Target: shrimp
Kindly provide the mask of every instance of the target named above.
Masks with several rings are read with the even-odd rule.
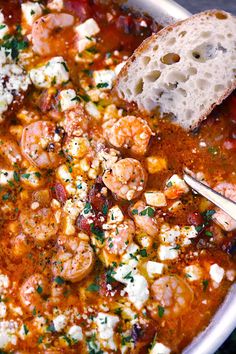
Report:
[[[62,28],[68,28],[74,24],[74,18],[72,15],[64,13],[52,13],[41,17],[33,23],[32,30],[32,35],[33,51],[38,54],[42,56],[58,54],[59,50],[61,52],[66,49],[65,39],[61,32]]]
[[[128,246],[132,243],[135,232],[135,228],[134,224],[132,220],[126,220],[120,224],[114,229],[106,232],[106,235],[105,248],[108,252],[108,253],[116,255],[123,255],[126,250]]]
[[[152,132],[146,121],[140,118],[133,116],[127,116],[120,119],[108,129],[105,130],[105,134],[107,139],[114,147],[119,148],[123,148],[130,149],[131,153],[138,155],[143,155],[146,153],[149,142]]]
[[[232,231],[236,229],[236,221],[227,214],[222,210],[218,208],[216,208],[216,213],[212,215],[212,220],[220,226],[223,230],[228,231]],[[236,185],[234,184],[224,182],[219,184],[215,187],[216,191],[221,194],[235,202],[236,202]]]
[[[66,134],[67,132],[68,137],[75,136],[79,137],[83,135],[87,130],[88,128],[89,118],[83,107],[79,104],[77,104],[74,108],[66,110],[65,113],[65,118],[63,122],[62,121],[62,126],[64,127]]]
[[[44,208],[32,211],[33,210],[25,208],[21,211],[19,219],[24,232],[34,238],[36,242],[43,243],[49,240],[54,236],[55,236],[58,230],[58,225],[55,218],[54,213],[48,208]]]
[[[78,282],[84,278],[92,271],[94,263],[94,253],[92,248],[87,241],[81,241],[77,238],[71,237],[65,237],[63,236],[58,239],[59,249],[57,253],[52,260],[52,271],[55,276],[59,276],[69,281],[73,282]]]
[[[131,210],[136,226],[150,236],[155,237],[158,233],[158,228],[157,221],[154,215],[155,213],[155,209],[151,207],[146,205],[143,201],[140,200],[134,204]]]
[[[154,300],[158,302],[164,309],[164,315],[176,317],[181,315],[189,309],[193,299],[193,292],[192,288],[188,285],[186,281],[178,276],[174,275],[167,275],[155,280],[151,287],[152,296]],[[156,304],[153,309],[157,308]],[[155,317],[155,312],[153,314]]]
[[[32,275],[24,282],[20,288],[20,292],[19,294],[21,303],[23,307],[27,310],[32,313],[33,311],[40,312],[42,313],[44,308],[45,300],[45,296],[49,295],[49,284],[46,278],[41,274],[36,273]]]
[[[126,158],[120,160],[113,165],[111,171],[105,171],[103,178],[103,182],[106,186],[109,189],[120,198],[128,200],[131,200],[137,197],[141,194],[145,187],[147,179],[147,174],[139,161],[135,159],[130,158]]]
[[[21,152],[19,147],[16,142],[11,139],[6,137],[0,136],[0,156],[1,154],[3,158],[13,166],[20,163],[22,160]]]
[[[21,151],[24,156],[30,163],[39,168],[51,168],[56,167],[60,164],[62,160],[61,156],[61,147],[60,136],[59,138],[59,142],[54,140],[56,128],[55,124],[49,121],[38,121],[30,124],[24,128],[21,140]]]

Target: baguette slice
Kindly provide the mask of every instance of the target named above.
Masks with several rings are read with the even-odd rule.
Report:
[[[163,29],[158,33],[151,36],[143,42],[129,59],[118,76],[115,85],[115,89],[120,97],[129,102],[136,102],[139,109],[148,112],[157,112],[171,114],[174,122],[187,130],[191,130],[197,127],[201,121],[207,117],[214,107],[222,102],[236,87],[236,17],[220,10],[212,10],[197,14],[183,21],[174,24]]]

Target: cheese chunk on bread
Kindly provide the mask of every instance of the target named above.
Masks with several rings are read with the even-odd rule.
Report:
[[[160,112],[162,117],[164,113],[170,114],[174,122],[187,130],[191,130],[197,127],[201,121],[207,117],[214,107],[222,102],[232,91],[236,86],[236,17],[228,13],[218,10],[212,10],[197,14],[185,20],[165,28],[150,37],[143,42],[129,59],[118,76],[116,83],[116,89],[119,96],[129,102],[135,102],[141,110],[148,112]]]

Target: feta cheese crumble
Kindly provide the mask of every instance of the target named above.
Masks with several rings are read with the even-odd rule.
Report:
[[[66,89],[68,90],[62,90],[60,93],[60,101],[61,111],[63,112],[76,106],[77,105],[76,94],[75,90],[71,89]]]
[[[172,260],[178,258],[179,254],[179,250],[175,249],[171,246],[160,245],[158,251],[158,253],[159,259],[163,261],[168,260]]]
[[[53,323],[55,330],[55,331],[59,332],[63,330],[67,323],[67,319],[65,315],[60,315],[58,316],[57,317],[53,319]]]
[[[217,264],[216,263],[210,266],[210,273],[211,279],[217,283],[220,283],[221,282],[223,278],[225,273],[224,269]]]
[[[34,85],[39,88],[48,88],[55,85],[59,85],[68,81],[69,79],[69,71],[67,67],[66,63],[63,57],[58,56],[51,59],[44,65],[34,69],[31,69],[29,73],[31,79]]]
[[[118,316],[110,315],[106,313],[99,312],[97,317],[95,320],[96,325],[97,323],[99,334],[99,336],[104,347],[112,350],[116,350],[117,349],[117,345],[114,341],[114,330],[119,321],[119,317]]]
[[[114,78],[115,80],[115,75],[114,71],[110,70],[98,70],[93,72],[93,76],[94,82],[96,87],[104,89],[111,89],[113,84]]]
[[[180,178],[177,174],[174,174],[166,183],[165,193],[166,197],[170,199],[174,199],[181,195],[189,192],[189,189],[187,185],[184,180]]]
[[[72,325],[67,333],[70,338],[72,338],[72,340],[78,342],[76,341],[81,341],[83,339],[83,335],[81,327],[77,325],[73,325],[73,327]]]
[[[186,267],[185,266],[184,270],[186,277],[189,281],[195,281],[199,280],[202,276],[202,271],[200,267],[196,265],[190,265]]]
[[[77,32],[79,39],[77,44],[78,52],[80,53],[94,45],[96,42],[94,38],[92,37],[94,36],[100,32],[100,29],[96,22],[93,18],[90,18],[83,23],[75,27],[75,31]]]
[[[28,26],[32,26],[35,20],[41,16],[43,12],[44,7],[38,2],[30,2],[30,1],[22,4],[21,6],[23,18],[24,20]]]
[[[167,205],[165,194],[161,192],[155,191],[149,191],[144,193],[145,199],[147,204],[151,206],[158,207],[163,207]]]
[[[164,268],[164,264],[159,262],[152,261],[148,261],[146,266],[147,272],[149,277],[152,278],[156,275],[159,275],[163,273]]]
[[[170,354],[171,352],[171,350],[166,346],[159,342],[156,342],[152,349],[151,348],[150,354]]]
[[[15,96],[20,96],[22,92],[26,91],[30,83],[29,78],[23,69],[23,68],[16,64],[13,60],[11,56],[3,47],[0,50],[0,119],[2,119],[2,114],[7,111],[8,107],[13,101]]]
[[[58,11],[59,12],[63,9],[64,3],[64,1],[62,0],[49,0],[47,6],[50,10]]]
[[[139,310],[140,310],[148,299],[149,297],[149,292],[148,285],[147,281],[144,276],[143,276],[137,272],[137,269],[133,268],[130,264],[120,265],[117,269],[116,267],[115,273],[113,277],[118,281],[119,281],[127,286],[124,289],[128,296],[128,298],[133,305]]]

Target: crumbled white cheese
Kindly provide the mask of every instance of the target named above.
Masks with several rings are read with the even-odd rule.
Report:
[[[152,278],[156,275],[159,275],[163,273],[164,268],[164,264],[159,262],[152,261],[148,261],[146,265],[147,272],[149,277]]]
[[[26,185],[32,188],[37,188],[44,183],[40,173],[35,167],[30,166],[20,177],[21,182]]]
[[[201,268],[197,265],[189,265],[184,268],[184,270],[186,277],[189,281],[195,281],[199,280],[202,276],[202,272]]]
[[[14,178],[14,171],[4,169],[0,169],[0,185],[8,185],[10,181],[12,181]]]
[[[8,288],[10,284],[8,276],[3,274],[0,274],[0,294],[2,294],[6,293],[6,289]]]
[[[103,225],[103,229],[110,229],[116,227],[116,225],[120,223],[124,220],[124,216],[121,209],[120,209],[118,205],[116,205],[109,209],[107,216],[107,223]]]
[[[64,1],[62,0],[49,0],[47,6],[50,10],[56,11],[60,12],[63,8],[64,5]]]
[[[171,350],[166,346],[159,342],[156,342],[152,349],[151,348],[150,354],[170,354],[171,352]]]
[[[55,57],[51,59],[44,65],[34,69],[31,69],[29,73],[31,79],[34,85],[39,88],[48,88],[54,85],[59,85],[68,81],[69,79],[69,71],[66,64],[65,59],[64,61],[63,57],[58,56],[60,57]]]
[[[179,238],[181,234],[180,231],[180,227],[177,225],[170,227],[169,224],[163,224],[161,227],[159,235],[161,242],[165,243],[166,244],[175,244],[176,242]]]
[[[190,239],[195,238],[198,236],[198,233],[195,227],[193,226],[186,226],[181,228],[181,235],[182,235]]]
[[[213,281],[217,282],[215,283],[219,283],[221,282],[223,278],[225,273],[224,269],[217,264],[216,263],[210,266],[210,275]]]
[[[36,19],[40,17],[42,15],[44,7],[39,3],[37,2],[30,2],[30,1],[22,4],[21,6],[23,17],[28,26],[32,26],[32,25]]]
[[[10,344],[15,345],[17,344],[17,339],[18,325],[16,321],[11,320],[9,321],[0,321],[0,348],[3,349],[8,345]]]
[[[181,227],[181,228],[177,225],[170,227],[169,224],[163,224],[161,227],[160,231],[159,236],[161,240],[164,244],[168,244],[174,246],[172,247],[176,246],[176,243],[183,245],[181,246],[186,246],[191,244],[191,240],[190,239],[197,237],[198,234],[195,227],[193,226],[185,226]]]
[[[77,325],[73,325],[73,327],[72,325],[67,333],[70,338],[72,338],[73,341],[81,341],[83,339],[83,335],[81,327]]]
[[[79,36],[79,39],[85,39],[83,38],[94,36],[100,32],[100,29],[98,25],[94,19],[93,18],[89,18],[91,19],[88,19],[84,22],[75,27],[75,30]]]
[[[4,36],[8,33],[9,29],[9,28],[4,22],[4,17],[0,9],[0,40],[2,40]]]
[[[171,246],[160,245],[158,251],[158,255],[160,260],[164,261],[167,260],[172,260],[178,258],[179,252],[177,249],[175,249]]]
[[[236,273],[235,270],[231,269],[232,270],[227,270],[226,272],[226,276],[229,281],[234,281]]]
[[[86,103],[85,108],[88,114],[97,120],[99,120],[101,117],[101,113],[98,109],[96,105],[92,102],[91,101]]]
[[[163,207],[167,205],[165,194],[161,192],[155,191],[149,191],[144,193],[145,199],[147,204],[151,206],[158,207]]]
[[[110,70],[98,70],[93,72],[93,76],[94,82],[96,87],[103,89],[111,89],[113,84],[114,78],[115,80],[115,75],[114,71]]]
[[[148,299],[149,297],[149,293],[147,280],[142,275],[138,274],[134,274],[133,277],[133,281],[128,283],[124,290],[127,292],[129,300],[131,301],[138,310],[140,310]]]
[[[67,319],[65,315],[61,315],[57,316],[57,317],[53,319],[53,323],[55,330],[55,331],[60,332],[66,325],[68,320]]]
[[[11,56],[8,50],[2,47],[0,50],[0,117],[7,110],[9,105],[13,102],[15,95],[20,95],[22,92],[27,90],[30,83],[29,77],[25,73],[23,69],[18,65],[16,65]]]
[[[146,280],[142,275],[138,274],[137,270],[133,268],[130,264],[124,264],[126,265],[119,266],[115,271],[114,278],[118,281],[122,282],[122,283],[127,285],[124,289],[124,291],[128,293],[128,298],[134,305],[138,310],[140,310],[148,299],[149,295],[148,284]]]
[[[140,257],[138,254],[139,250],[139,246],[133,242],[127,247],[127,248],[125,253],[122,256],[122,263],[128,264],[129,265],[133,268],[137,267],[138,261]]]
[[[188,193],[189,191],[189,189],[187,185],[184,180],[180,178],[177,174],[175,174],[166,182],[165,195],[170,199],[175,199],[179,194],[184,193]],[[173,190],[173,194],[172,192]]]
[[[68,89],[66,90],[62,90],[60,93],[60,103],[61,111],[64,112],[64,111],[72,108],[76,106],[77,105],[76,94],[75,90],[73,89]]]
[[[7,310],[6,304],[4,302],[0,302],[0,318],[4,318],[6,316]]]
[[[119,317],[118,316],[110,315],[106,313],[99,312],[96,318],[95,319],[95,323],[97,324],[100,338],[104,347],[112,350],[116,350],[117,349],[117,345],[114,341],[114,330],[119,321]]]

